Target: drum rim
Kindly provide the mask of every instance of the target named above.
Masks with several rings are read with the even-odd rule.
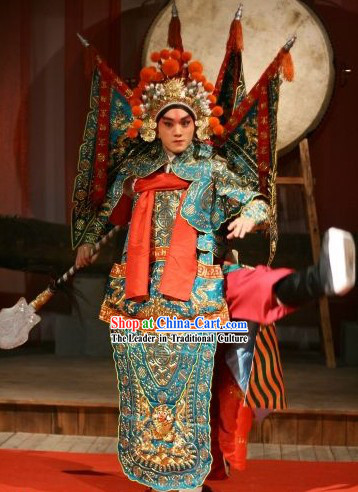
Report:
[[[296,0],[303,8],[307,10],[321,30],[323,36],[326,44],[329,58],[329,82],[325,96],[319,109],[316,116],[310,124],[298,137],[288,144],[277,151],[279,157],[288,153],[292,150],[305,138],[314,132],[322,122],[327,112],[330,105],[335,88],[336,82],[336,71],[334,63],[334,53],[332,44],[325,26],[320,16],[301,0]],[[143,45],[141,58],[142,66],[145,66],[149,50],[149,42],[156,25],[171,7],[171,2],[168,2],[155,17],[147,31]]]
[[[296,0],[302,7],[306,9],[313,18],[321,30],[323,36],[326,44],[329,58],[329,82],[327,86],[327,90],[324,98],[315,118],[314,118],[309,126],[293,141],[278,151],[278,156],[282,156],[288,153],[296,147],[305,138],[306,138],[316,130],[322,122],[328,111],[336,85],[336,71],[334,61],[334,54],[333,47],[324,23],[317,13],[313,11],[310,7],[301,0]]]

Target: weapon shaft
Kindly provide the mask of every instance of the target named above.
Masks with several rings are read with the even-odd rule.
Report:
[[[42,292],[30,303],[33,307],[36,312],[45,304],[50,300],[59,286],[68,281],[69,278],[75,275],[77,271],[81,269],[73,265],[69,270],[65,272],[62,276],[52,283]],[[98,252],[102,246],[106,244],[115,234],[120,228],[120,226],[115,226],[110,232],[94,245],[92,252],[92,256]]]

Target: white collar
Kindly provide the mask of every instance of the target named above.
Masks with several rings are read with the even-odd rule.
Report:
[[[176,154],[173,153],[169,151],[166,151],[166,153],[170,162],[172,162],[175,157],[176,157]]]

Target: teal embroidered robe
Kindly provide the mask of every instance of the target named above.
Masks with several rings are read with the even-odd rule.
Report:
[[[137,343],[113,343],[114,357],[117,372],[120,403],[118,453],[124,472],[131,479],[160,490],[192,488],[202,484],[211,467],[209,411],[211,383],[216,342],[186,343],[160,342],[158,336],[153,344]],[[191,145],[184,153],[174,158],[171,164],[172,171],[181,178],[191,182],[182,205],[181,214],[198,232],[197,249],[198,271],[189,301],[179,301],[165,298],[158,290],[172,228],[183,190],[156,192],[152,223],[150,282],[149,300],[144,301],[126,300],[124,295],[125,281],[126,243],[120,264],[114,264],[109,278],[100,317],[109,323],[111,315],[118,314],[128,318],[146,318],[167,315],[189,320],[199,315],[229,319],[223,289],[223,276],[220,265],[215,264],[214,257],[223,259],[228,249],[221,227],[229,219],[241,213],[254,218],[257,224],[267,222],[268,207],[254,186],[257,181],[254,171],[241,173],[228,167],[226,162],[214,157],[210,145]],[[105,233],[109,217],[122,195],[125,180],[132,177],[146,177],[169,162],[167,157],[158,141],[150,145],[144,145],[131,153],[117,166],[117,175],[103,205],[87,228],[83,242],[94,243]]]

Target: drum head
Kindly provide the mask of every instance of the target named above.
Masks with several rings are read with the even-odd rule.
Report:
[[[284,82],[281,87],[278,115],[278,132],[277,147],[281,154],[291,149],[305,136],[317,126],[324,114],[331,98],[334,82],[333,53],[327,33],[318,18],[307,6],[296,0],[245,0],[242,20],[244,41],[243,64],[247,91],[249,91],[284,44],[293,34],[297,34],[297,40],[291,51],[295,69],[295,77],[293,83]],[[230,24],[238,5],[238,0],[176,0],[181,21],[184,49],[191,51],[194,59],[202,61],[207,79],[215,83],[224,55]],[[168,26],[171,18],[171,4],[162,11],[154,22],[147,36],[143,55],[145,64],[150,64],[150,53],[166,47]]]

